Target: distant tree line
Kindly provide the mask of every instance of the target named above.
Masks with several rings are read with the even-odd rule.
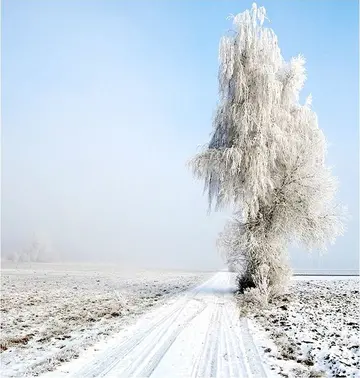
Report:
[[[50,243],[36,234],[33,235],[29,243],[28,243],[23,247],[19,249],[9,251],[5,251],[2,259],[15,262],[37,262],[41,263],[50,262],[56,260],[55,255]]]

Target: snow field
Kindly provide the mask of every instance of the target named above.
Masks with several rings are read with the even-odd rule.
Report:
[[[62,271],[60,266],[33,264],[33,268],[3,269],[1,276],[2,295],[1,300],[1,363],[2,377],[10,377],[36,375],[53,369],[60,364],[78,357],[81,351],[98,341],[115,333],[137,319],[141,314],[172,296],[194,286],[209,277],[212,273],[196,272],[141,271],[110,270],[97,271],[80,267],[67,268]]]
[[[250,323],[251,329],[255,334],[256,341],[263,346],[265,358],[274,371],[285,377],[349,377],[356,378],[360,377],[360,343],[359,320],[360,312],[359,279],[326,279],[311,281],[302,279],[292,283],[289,296],[276,306],[257,314]]]

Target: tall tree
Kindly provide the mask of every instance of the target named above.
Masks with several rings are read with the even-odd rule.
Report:
[[[310,248],[325,248],[327,241],[334,242],[337,236],[343,233],[342,210],[334,201],[337,183],[330,170],[325,164],[326,142],[323,133],[319,127],[316,114],[311,108],[311,96],[301,105],[299,101],[299,94],[306,78],[304,57],[298,56],[286,62],[281,54],[276,35],[272,30],[263,26],[266,16],[266,10],[253,4],[253,8],[233,17],[234,33],[221,38],[219,54],[219,102],[213,124],[213,131],[209,143],[190,162],[195,177],[204,181],[209,200],[210,210],[214,202],[216,210],[227,206],[234,210],[234,219],[229,221],[219,239],[219,246],[229,261],[244,260],[244,278],[250,286],[254,284],[254,275],[261,269],[267,272],[267,281],[270,286],[282,286],[288,274],[287,253],[288,243],[295,239]]]

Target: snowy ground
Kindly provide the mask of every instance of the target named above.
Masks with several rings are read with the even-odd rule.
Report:
[[[34,376],[43,373],[48,377],[133,376],[174,377],[187,376],[248,377],[259,378],[284,376],[296,378],[317,377],[360,377],[359,320],[359,279],[351,279],[322,277],[309,281],[309,277],[300,277],[293,283],[289,295],[277,306],[258,314],[253,320],[239,319],[239,310],[234,299],[235,275],[227,272],[212,273],[126,270],[112,266],[75,266],[34,264],[22,265],[19,269],[14,266],[2,266],[1,331],[1,377]],[[268,365],[260,363],[263,358]]]
[[[262,364],[258,351],[249,332],[246,319],[239,320],[239,312],[233,295],[235,288],[235,276],[227,272],[219,272],[203,284],[168,301],[162,306],[149,312],[131,327],[125,329],[115,336],[84,353],[79,359],[63,365],[54,372],[46,375],[47,378],[68,376],[76,378],[105,377],[151,377],[155,378],[182,377],[222,377],[263,378],[272,376]]]
[[[1,377],[9,377],[35,375],[54,368],[60,364],[79,356],[80,351],[135,322],[140,315],[168,299],[172,296],[198,284],[212,275],[211,273],[198,272],[140,271],[123,269],[111,266],[102,266],[100,270],[95,266],[80,266],[44,264],[23,264],[18,267],[3,265],[1,273]]]
[[[353,279],[347,279],[343,277],[319,277],[314,280],[309,280],[309,277],[301,277],[293,282],[290,291],[290,295],[275,307],[259,314],[250,323],[250,328],[255,334],[255,339],[257,343],[262,345],[266,360],[274,371],[285,377],[360,377],[359,310],[359,278]]]

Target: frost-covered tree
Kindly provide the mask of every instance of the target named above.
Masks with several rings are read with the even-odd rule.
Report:
[[[213,130],[210,141],[190,162],[195,177],[204,181],[209,200],[210,210],[214,202],[216,210],[227,206],[234,210],[234,219],[229,221],[219,239],[219,246],[228,261],[244,261],[244,279],[250,286],[255,284],[254,277],[261,272],[267,272],[267,281],[270,286],[283,286],[289,271],[287,261],[287,247],[290,241],[296,240],[310,248],[325,248],[327,242],[334,242],[337,236],[343,233],[342,209],[334,203],[337,183],[330,170],[325,164],[326,142],[323,133],[318,125],[317,117],[311,106],[311,95],[302,105],[299,101],[299,94],[306,78],[304,57],[298,56],[286,62],[281,54],[276,36],[272,30],[263,26],[266,16],[266,10],[253,4],[252,9],[233,17],[234,31],[221,39],[219,54],[219,101],[213,124]]]

